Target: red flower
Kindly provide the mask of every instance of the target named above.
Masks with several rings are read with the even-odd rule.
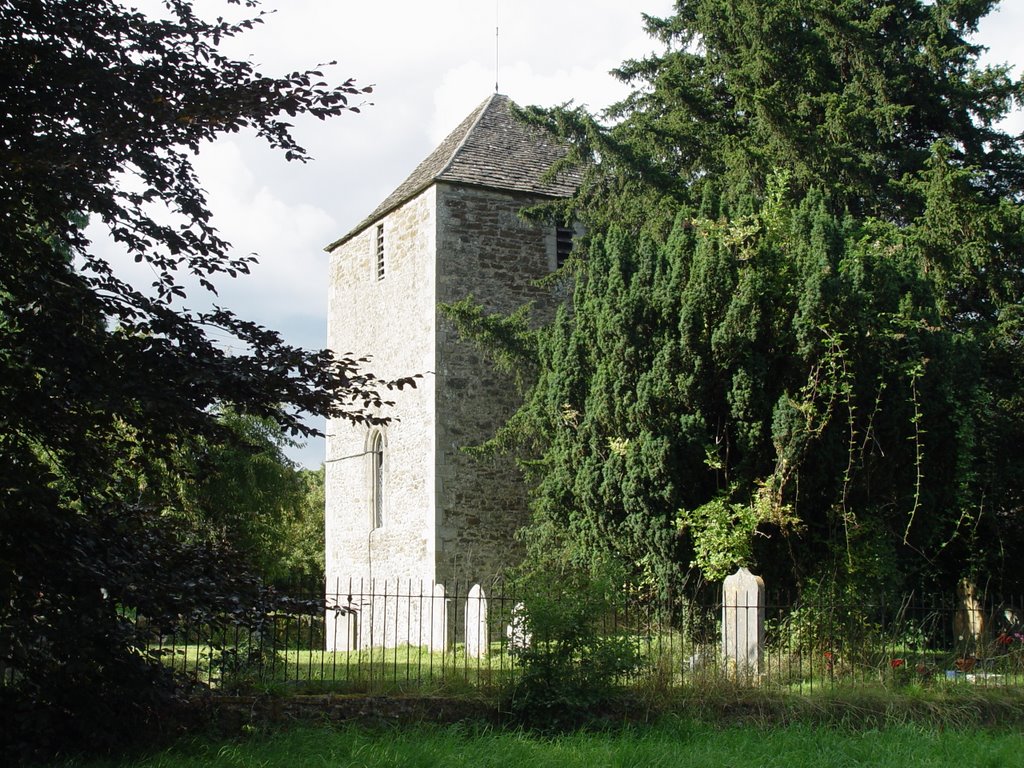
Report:
[[[832,661],[834,657],[833,653],[831,651],[827,651],[823,653],[824,657],[827,661]]]
[[[1001,645],[1007,646],[1013,643],[1013,637],[1008,635],[1004,631],[996,638],[996,642]]]
[[[905,665],[905,660],[901,658],[895,658],[890,661],[891,669],[896,669],[901,667]]]

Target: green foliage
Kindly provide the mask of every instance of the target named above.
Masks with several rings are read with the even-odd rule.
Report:
[[[692,531],[694,559],[691,565],[699,569],[709,580],[716,581],[722,580],[739,566],[748,564],[752,556],[752,541],[758,525],[765,521],[759,518],[754,507],[740,504],[731,504],[719,497],[692,511],[681,512],[678,524],[680,531]]]
[[[534,372],[531,365],[536,359],[536,333],[529,327],[530,305],[524,306],[508,316],[486,315],[470,295],[462,300],[451,304],[440,304],[439,309],[446,318],[453,322],[460,333],[476,341],[491,357],[495,365],[500,371],[513,377],[520,389]]]
[[[360,370],[361,361],[288,346],[278,334],[219,309],[201,313],[185,308],[181,274],[215,294],[214,280],[247,273],[252,257],[235,255],[217,232],[191,163],[200,146],[226,132],[250,129],[291,160],[307,158],[290,133],[290,117],[302,113],[324,118],[346,113],[362,92],[350,81],[331,87],[313,70],[272,78],[221,53],[219,43],[262,22],[262,15],[235,23],[198,17],[187,0],[163,3],[155,19],[111,1],[38,0],[0,3],[0,244],[0,721],[0,748],[9,762],[74,748],[109,747],[173,720],[174,685],[164,669],[146,654],[148,631],[122,619],[121,611],[144,615],[150,627],[165,628],[185,619],[258,621],[270,598],[228,537],[242,528],[213,502],[243,508],[278,469],[240,436],[248,428],[308,435],[301,412],[379,421],[380,389],[408,382],[380,382]],[[150,266],[155,282],[146,293],[124,282],[92,248],[85,233],[86,216],[102,224],[129,255]],[[175,510],[204,520],[203,536],[164,515],[175,482],[195,506]],[[249,498],[240,498],[213,470],[236,471]],[[216,418],[219,407],[256,420],[232,426]],[[266,537],[256,529],[243,529],[257,541]],[[226,333],[235,355],[220,345]]]
[[[663,54],[625,63],[616,73],[635,90],[608,113],[616,122],[608,129],[580,109],[534,110],[527,116],[572,145],[570,160],[584,164],[584,184],[573,200],[555,205],[553,215],[576,218],[588,229],[577,249],[571,307],[537,335],[537,375],[524,404],[495,442],[519,451],[534,488],[532,550],[578,562],[615,557],[642,577],[666,584],[694,577],[714,578],[747,561],[773,584],[801,586],[826,575],[848,585],[952,584],[969,569],[998,575],[1004,589],[1022,584],[1012,561],[1024,554],[1020,523],[1024,489],[1014,463],[1024,436],[1021,406],[1024,157],[1019,142],[994,127],[1024,93],[1005,67],[982,67],[969,36],[993,3],[913,0],[829,1],[685,0],[665,19],[647,18],[648,30],[665,45]]]
[[[159,477],[138,476],[139,490],[181,534],[205,540],[229,539],[255,570],[274,584],[301,583],[306,585],[322,583],[324,575],[323,519],[324,509],[324,470],[299,470],[284,453],[285,448],[292,444],[276,422],[222,409],[217,417],[224,434],[215,439],[199,436],[185,442],[172,459],[162,465],[165,470]]]
[[[297,505],[286,511],[280,544],[277,550],[279,561],[276,572],[287,577],[289,581],[310,585],[325,583],[325,554],[324,531],[325,497],[325,468],[322,464],[318,470],[299,469],[300,495]]]
[[[502,709],[517,722],[533,727],[556,730],[575,727],[600,716],[602,709],[623,695],[622,684],[642,663],[635,639],[616,628],[616,618],[621,615],[624,605],[621,584],[608,574],[597,575],[566,569],[533,572],[524,583],[524,613],[519,619],[529,641],[513,651],[521,668],[503,698]]]

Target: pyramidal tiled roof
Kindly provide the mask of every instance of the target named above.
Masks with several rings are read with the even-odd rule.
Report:
[[[579,185],[579,173],[572,171],[561,172],[553,181],[541,180],[553,164],[564,156],[567,150],[549,135],[516,119],[511,112],[512,101],[506,96],[495,93],[478,106],[373,212],[348,233],[325,248],[330,252],[437,181],[461,183],[549,197],[565,197],[571,195]]]

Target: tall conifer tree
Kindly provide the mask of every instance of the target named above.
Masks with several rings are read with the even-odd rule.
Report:
[[[612,129],[578,109],[533,110],[528,117],[569,141],[587,176],[577,196],[553,212],[588,229],[566,270],[575,284],[571,308],[537,336],[539,372],[522,408],[494,444],[520,443],[535,487],[534,551],[589,561],[613,554],[663,582],[691,574],[716,579],[740,563],[751,564],[775,579],[803,585],[828,576],[854,587],[950,582],[975,569],[1018,581],[1007,564],[1024,553],[1020,524],[1023,485],[1013,463],[1024,445],[1022,354],[1024,263],[1021,232],[1024,159],[1019,141],[996,126],[1023,94],[1005,67],[981,67],[971,36],[992,0],[775,0],[678,0],[670,18],[646,18],[647,30],[664,44],[663,54],[625,63],[615,74],[635,90],[611,111]]]

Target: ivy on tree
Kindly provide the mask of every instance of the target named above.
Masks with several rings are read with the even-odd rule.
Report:
[[[180,448],[195,436],[223,440],[216,407],[274,421],[289,434],[309,434],[301,413],[379,421],[384,390],[410,382],[380,382],[360,368],[362,361],[291,347],[279,335],[220,308],[198,313],[184,308],[183,276],[215,294],[215,280],[246,274],[250,263],[217,234],[191,159],[202,145],[227,132],[251,131],[292,160],[308,159],[290,133],[289,119],[302,113],[324,119],[356,110],[365,90],[350,80],[331,86],[316,69],[273,78],[220,52],[219,43],[265,21],[262,13],[237,22],[202,19],[187,0],[166,0],[159,16],[147,16],[111,0],[10,0],[0,3],[0,376],[0,692],[4,755],[27,757],[45,733],[52,748],[116,743],[153,717],[167,692],[165,671],[142,653],[147,642],[118,617],[118,610],[139,610],[155,625],[179,615],[211,616],[264,594],[232,555],[230,542],[182,536],[147,500],[144,486],[173,465]],[[86,218],[103,223],[120,247],[152,268],[154,282],[146,291],[125,282],[92,249],[84,230]],[[211,339],[212,331],[233,337],[231,354]]]

